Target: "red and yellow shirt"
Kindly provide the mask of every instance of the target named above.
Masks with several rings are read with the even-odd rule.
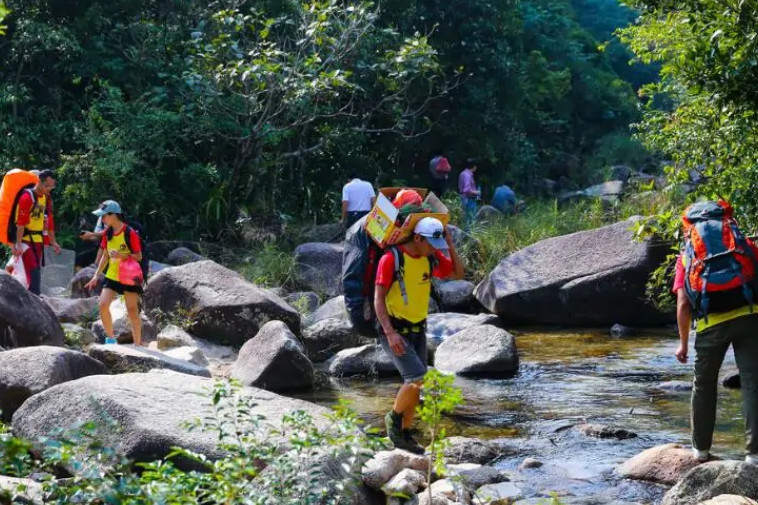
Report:
[[[109,258],[110,251],[114,251],[127,254],[135,254],[141,252],[141,245],[137,232],[132,232],[129,238],[131,249],[127,245],[125,234],[127,227],[124,225],[118,233],[113,233],[112,237],[108,240],[107,233],[103,235],[100,248],[104,250],[104,254],[108,255],[109,263],[105,275],[106,278],[119,283],[119,265],[121,260],[117,258]]]

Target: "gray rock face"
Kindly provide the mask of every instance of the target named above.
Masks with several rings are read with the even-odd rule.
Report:
[[[90,321],[99,317],[98,312],[98,297],[73,299],[69,298],[58,298],[42,296],[42,299],[53,311],[58,320],[62,323],[66,323],[79,324],[83,322]]]
[[[309,356],[313,362],[323,362],[343,350],[360,346],[364,343],[364,338],[354,330],[349,320],[336,318],[330,318],[321,320],[303,330],[303,337],[302,341]]]
[[[38,297],[32,294],[4,270],[0,270],[0,347],[7,349],[11,348],[44,345],[62,346],[64,342],[64,334],[61,326],[51,308]]]
[[[202,350],[196,347],[188,346],[184,346],[180,347],[175,347],[162,351],[166,356],[183,361],[186,361],[202,367],[208,367],[209,362]]]
[[[666,444],[648,449],[626,461],[616,469],[618,474],[625,478],[655,482],[665,484],[675,484],[688,472],[700,464],[694,456],[692,451],[679,444]]]
[[[91,290],[84,287],[92,278],[95,274],[96,270],[96,266],[88,266],[78,271],[73,277],[70,284],[69,289],[71,293],[71,298],[77,299],[80,298],[89,298],[99,296],[102,290],[104,279],[103,275],[99,275],[99,281],[96,287]]]
[[[258,387],[272,391],[281,391],[312,388],[314,384],[314,371],[312,363],[305,354],[305,350],[285,324],[279,321],[272,321],[263,326],[255,337],[246,342],[240,350],[238,358],[232,367],[231,374],[233,378],[240,380],[243,385]]]
[[[497,316],[490,314],[482,314],[474,315],[455,313],[439,313],[429,315],[427,321],[427,342],[430,355],[434,353],[441,342],[447,338],[465,329],[483,325],[493,325],[497,326],[501,323]]]
[[[82,422],[102,423],[104,415],[116,422],[120,430],[105,429],[102,433],[103,442],[120,456],[130,458],[138,462],[148,462],[167,456],[175,446],[193,450],[210,457],[219,455],[218,434],[199,430],[188,431],[184,424],[201,418],[212,417],[211,399],[213,384],[212,380],[167,371],[88,377],[56,386],[29,399],[13,416],[13,432],[31,441],[47,435],[60,427],[70,427]],[[255,388],[244,388],[244,393],[256,403],[252,413],[264,416],[266,424],[280,427],[282,416],[296,410],[304,410],[312,415],[318,426],[328,426],[323,416],[330,411],[311,403],[282,396]],[[181,460],[177,462],[181,468],[198,468],[196,463]]]
[[[513,323],[580,325],[611,325],[615,323],[638,326],[657,325],[673,322],[673,315],[659,312],[645,298],[646,283],[650,273],[660,265],[669,246],[649,241],[635,242],[630,228],[635,221],[629,220],[608,226],[542,241],[506,257],[484,281],[476,287],[475,296],[486,308],[500,316],[503,320]]]
[[[202,261],[186,265],[167,269],[157,274],[149,281],[144,297],[146,309],[150,311],[158,309],[170,314],[179,307],[190,312],[193,333],[208,340],[219,343],[226,342],[240,346],[255,335],[269,320],[282,320],[294,332],[299,332],[300,318],[296,311],[279,298],[247,281],[238,274],[211,261]]]
[[[296,292],[284,297],[285,301],[299,312],[303,316],[305,317],[313,313],[318,309],[320,301],[318,295],[314,292]]]
[[[76,349],[81,349],[91,344],[96,342],[96,338],[92,331],[75,324],[63,323],[62,325],[65,337],[65,342],[68,347],[72,347]]]
[[[341,275],[343,248],[341,244],[333,244],[313,242],[300,245],[295,250],[296,274],[297,281],[313,291],[333,297],[342,293]]]
[[[185,247],[179,247],[170,252],[167,257],[167,264],[174,266],[179,266],[201,261],[205,260],[206,258],[190,249]]]
[[[33,347],[11,350],[0,353],[0,407],[4,421],[9,421],[14,412],[29,398],[56,385],[90,375],[103,375],[108,373],[106,367],[98,361],[82,353],[58,347],[46,346]]]
[[[476,286],[469,281],[463,280],[452,280],[435,283],[435,290],[441,302],[442,310],[449,312],[467,313],[474,312],[479,312],[480,306],[473,293]]]
[[[162,350],[181,347],[191,347],[195,346],[195,339],[190,334],[180,327],[174,325],[170,325],[161,330],[157,337],[157,345],[158,349]]]
[[[362,480],[368,486],[374,489],[379,489],[393,477],[405,469],[409,469],[424,472],[428,470],[429,464],[428,458],[405,451],[396,449],[391,451],[381,451],[375,454],[373,458],[366,462],[362,470]]]
[[[753,499],[758,499],[758,465],[751,465],[736,461],[716,461],[700,465],[688,472],[664,497],[661,505],[695,505],[724,494],[734,494]]]
[[[443,341],[436,350],[435,359],[435,367],[441,371],[466,376],[483,376],[500,378],[511,376],[518,371],[519,359],[514,337],[505,330],[489,325],[483,325],[462,330]]]
[[[448,470],[452,476],[457,476],[461,481],[465,487],[473,491],[483,486],[490,484],[494,484],[510,480],[506,474],[493,467],[467,463],[469,464],[448,465]]]
[[[397,376],[399,374],[390,357],[379,344],[368,344],[360,347],[342,350],[330,359],[329,368],[330,375],[337,376]]]
[[[304,320],[304,326],[307,327],[311,326],[325,319],[332,319],[332,318],[348,320],[348,316],[344,296],[338,296],[325,302]]]
[[[166,369],[185,374],[203,377],[210,377],[211,375],[207,368],[182,360],[171,357],[161,352],[148,350],[147,348],[128,345],[103,344],[94,344],[88,350],[88,354],[102,363],[114,374],[123,374],[135,372],[147,372],[154,369]]]

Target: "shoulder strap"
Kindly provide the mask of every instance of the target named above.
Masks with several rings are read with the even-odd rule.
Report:
[[[409,303],[406,286],[404,278],[404,253],[397,247],[392,247],[391,250],[394,260],[394,267],[395,279],[401,292],[404,304],[408,305]]]
[[[131,243],[132,234],[136,232],[130,227],[131,226],[125,224],[124,235],[124,240],[128,249],[129,249],[130,253],[134,253]]]

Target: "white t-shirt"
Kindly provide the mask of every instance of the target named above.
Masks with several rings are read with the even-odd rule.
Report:
[[[370,183],[356,178],[346,184],[343,188],[342,197],[342,201],[348,201],[347,212],[365,212],[370,211],[372,207],[371,203],[371,199],[375,197],[374,189]]]

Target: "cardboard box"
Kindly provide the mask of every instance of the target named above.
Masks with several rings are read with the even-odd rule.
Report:
[[[375,204],[366,221],[366,230],[370,237],[381,247],[392,245],[405,241],[412,233],[418,221],[426,217],[433,217],[439,219],[445,226],[449,222],[449,213],[447,208],[435,194],[420,188],[407,188],[393,187],[391,188],[381,188]],[[400,227],[396,223],[399,212],[392,203],[395,196],[401,189],[415,189],[424,199],[424,205],[429,206],[435,212],[411,214]]]

